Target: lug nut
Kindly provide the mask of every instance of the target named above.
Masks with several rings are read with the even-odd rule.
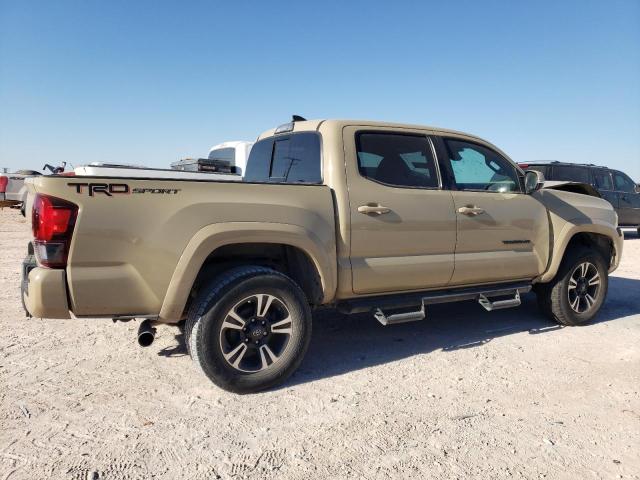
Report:
[[[266,325],[266,322],[263,320],[261,323],[263,326]]]
[[[255,345],[259,345],[260,342],[259,341],[255,341]]]
[[[263,332],[263,336],[267,336],[268,333],[265,331]]]
[[[244,341],[246,342],[244,343],[246,343],[250,342],[249,341],[248,337],[247,339],[246,337]]]

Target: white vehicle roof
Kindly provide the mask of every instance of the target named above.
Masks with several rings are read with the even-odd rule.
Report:
[[[215,145],[210,148],[210,152],[216,150],[224,148],[235,148],[243,146],[253,145],[254,142],[244,141],[226,141],[228,142],[223,142],[219,144]]]

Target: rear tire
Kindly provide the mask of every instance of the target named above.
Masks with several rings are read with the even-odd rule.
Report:
[[[250,393],[266,389],[282,382],[296,370],[306,353],[311,335],[311,312],[305,295],[295,282],[285,275],[271,269],[257,266],[247,266],[232,269],[216,279],[204,288],[190,309],[185,327],[185,338],[188,350],[195,363],[211,381],[224,390],[237,393]]]
[[[608,270],[604,260],[599,253],[586,247],[576,247],[567,253],[555,277],[551,282],[537,286],[536,291],[539,307],[545,314],[555,321],[563,325],[574,326],[586,324],[596,316],[605,300],[608,287]]]

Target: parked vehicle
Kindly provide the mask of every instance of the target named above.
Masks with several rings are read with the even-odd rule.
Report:
[[[243,176],[245,172],[248,158],[254,142],[240,141],[229,141],[214,146],[210,149],[208,157],[209,159],[216,160],[229,161],[232,166],[235,166],[235,172]]]
[[[584,183],[593,186],[601,195],[605,199],[612,204],[618,215],[620,227],[636,227],[640,235],[640,184],[636,184],[630,177],[621,171],[591,164],[577,164],[555,161],[553,162],[531,162],[519,165],[523,168],[541,171],[547,180],[562,181],[572,181]]]
[[[253,392],[281,383],[299,366],[311,338],[311,309],[332,305],[344,313],[371,312],[382,325],[423,320],[429,304],[473,300],[489,311],[520,305],[520,295],[533,289],[543,312],[562,325],[580,325],[595,317],[607,296],[608,274],[618,267],[624,242],[612,206],[601,198],[561,190],[563,185],[542,189],[542,174],[532,170],[525,172],[493,145],[472,135],[437,128],[376,122],[332,120],[306,121],[299,119],[263,133],[251,150],[244,182],[111,177],[38,177],[27,182],[35,197],[32,221],[34,234],[24,266],[23,299],[29,313],[35,317],[141,319],[138,343],[149,346],[159,324],[183,324],[187,348],[194,361],[215,384],[233,392]]]
[[[209,180],[213,179],[231,181],[241,181],[242,177],[238,174],[230,173],[184,171],[173,169],[164,169],[125,164],[114,164],[94,162],[87,165],[76,167],[73,172],[77,176],[138,178],[178,179],[197,180]]]
[[[27,194],[27,189],[23,181],[28,177],[41,175],[41,172],[30,170],[19,170],[13,173],[4,173],[0,175],[0,207],[22,208]]]
[[[28,190],[25,184],[25,179],[30,177],[42,175],[40,171],[22,169],[12,173],[3,173],[0,177],[0,208],[6,207],[19,208],[24,216],[25,214],[25,207],[27,203]],[[66,162],[62,162],[60,166],[56,167],[46,163],[41,171],[49,170],[54,174],[64,174]]]

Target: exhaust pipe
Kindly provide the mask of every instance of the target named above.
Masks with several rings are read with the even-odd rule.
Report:
[[[139,327],[137,336],[138,344],[142,347],[146,347],[150,346],[153,342],[155,338],[156,331],[151,320],[147,319],[142,322]]]

